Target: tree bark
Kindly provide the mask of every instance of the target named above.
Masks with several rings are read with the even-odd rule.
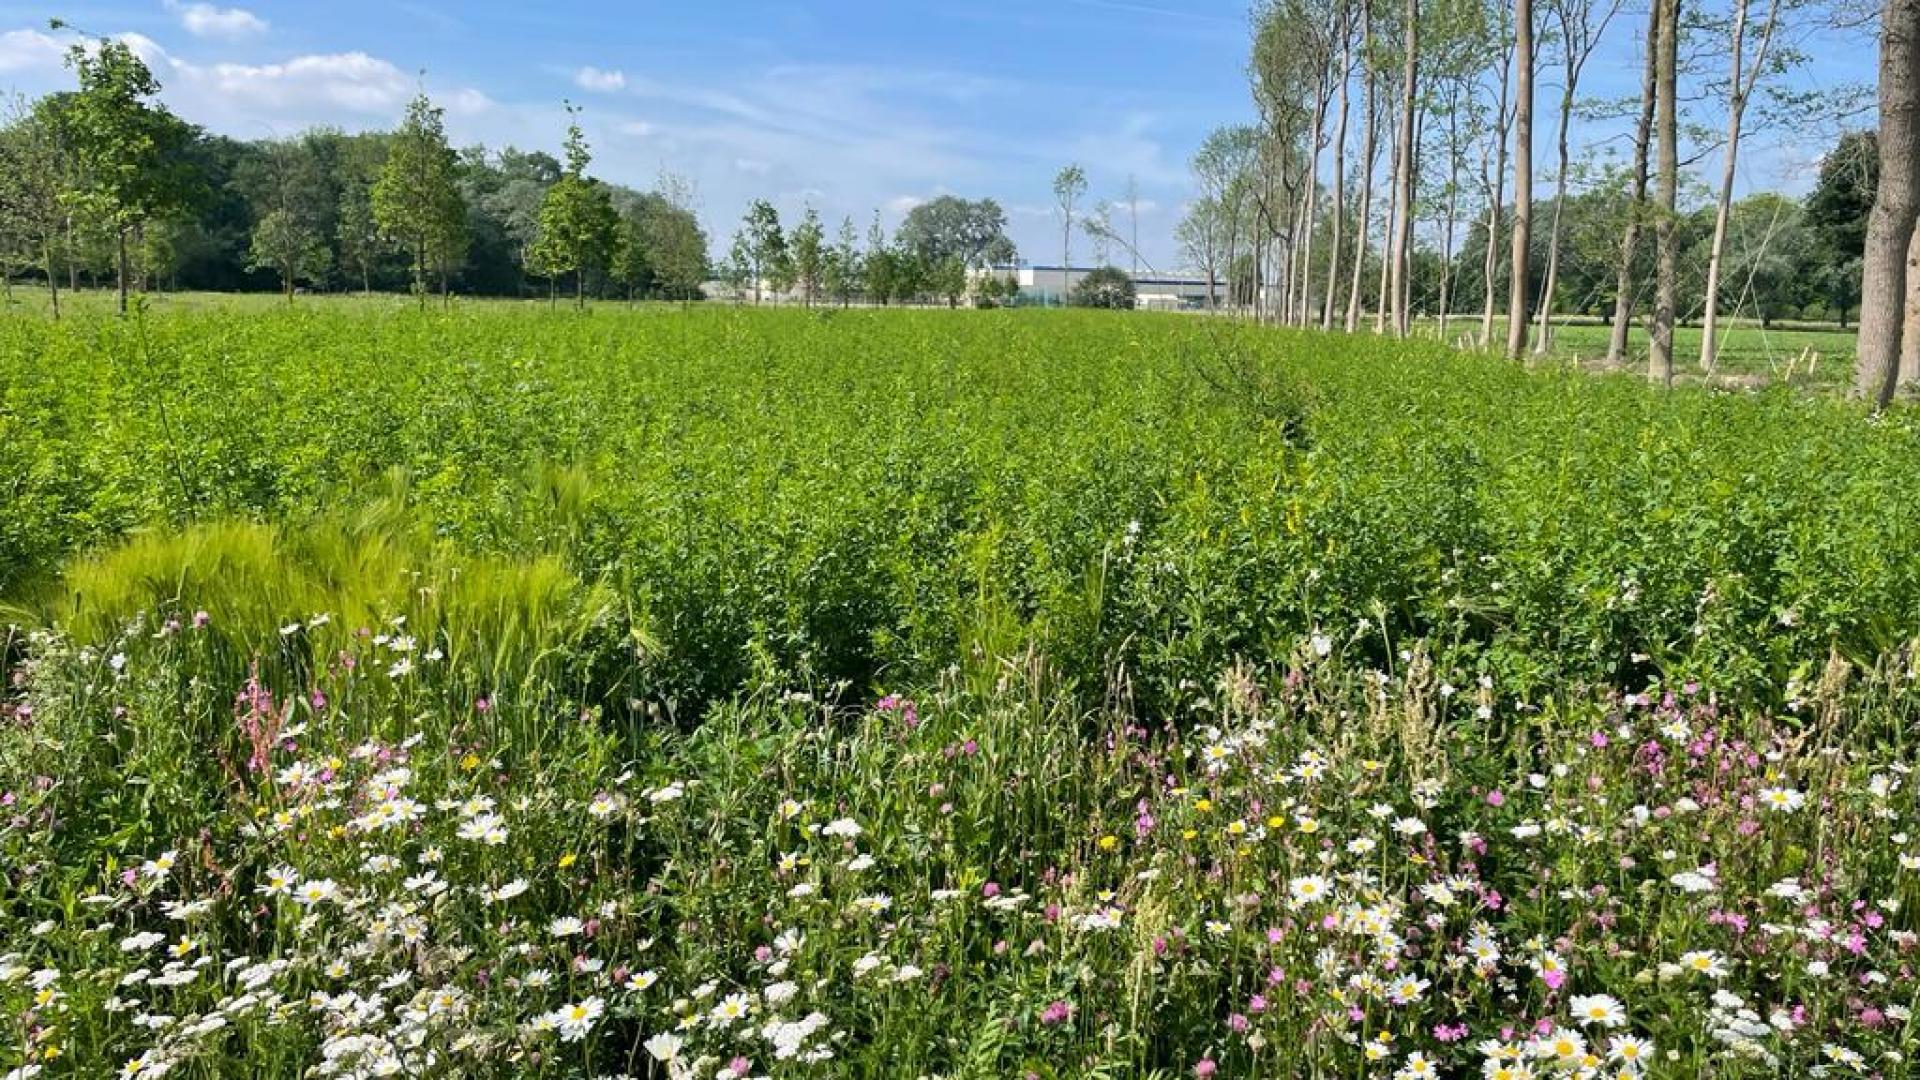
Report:
[[[1655,0],[1661,14],[1656,76],[1656,114],[1657,164],[1655,220],[1656,284],[1654,313],[1650,333],[1648,379],[1670,387],[1673,376],[1673,337],[1677,298],[1677,255],[1675,238],[1678,168],[1676,82],[1679,0]]]
[[[127,231],[125,225],[116,229],[116,247],[118,311],[121,316],[127,314],[129,286],[129,265],[127,247]]]
[[[1660,4],[1650,4],[1643,70],[1642,103],[1636,126],[1632,171],[1632,185],[1628,217],[1623,230],[1620,259],[1616,275],[1616,295],[1607,358],[1609,365],[1623,364],[1627,357],[1632,311],[1632,274],[1642,220],[1645,216],[1648,181],[1649,146],[1654,115],[1659,32],[1661,24]]]
[[[52,232],[48,231],[43,234],[42,240],[43,256],[46,262],[48,283],[50,294],[52,318],[56,321],[60,318],[60,292],[57,275],[54,270]]]
[[[1418,72],[1418,0],[1405,0],[1404,57],[1396,172],[1395,202],[1397,209],[1392,240],[1391,308],[1394,336],[1405,338],[1410,328],[1409,304],[1414,182],[1414,134]]]
[[[1510,124],[1508,107],[1513,55],[1511,48],[1508,56],[1501,66],[1496,118],[1496,143],[1483,270],[1484,290],[1480,345],[1482,349],[1490,349],[1496,308],[1495,289],[1498,267],[1498,249],[1507,170],[1507,137]]]
[[[1548,237],[1547,266],[1541,293],[1538,299],[1534,351],[1538,355],[1546,355],[1551,349],[1551,325],[1559,265],[1559,241],[1568,181],[1567,173],[1569,166],[1568,131],[1574,104],[1577,84],[1577,70],[1570,61],[1566,74],[1558,119],[1557,140],[1557,167],[1554,202]]]
[[[1879,70],[1879,149],[1881,173],[1866,235],[1858,328],[1855,393],[1882,408],[1890,401],[1897,386],[1908,291],[1908,258],[1920,204],[1920,0],[1886,0],[1882,18]]]
[[[1447,116],[1447,146],[1449,173],[1443,223],[1439,289],[1438,335],[1441,342],[1446,343],[1449,324],[1451,301],[1450,293],[1459,178],[1459,166],[1457,109],[1449,108]]]
[[[1329,256],[1321,321],[1322,331],[1331,330],[1340,269],[1343,225],[1347,209],[1344,170],[1349,112],[1349,87],[1352,70],[1351,56],[1352,48],[1351,27],[1343,22],[1341,30],[1343,40],[1338,91],[1339,101],[1332,166],[1333,172],[1333,206],[1330,224]]]
[[[1518,75],[1514,129],[1515,147],[1514,153],[1515,203],[1510,256],[1510,273],[1506,356],[1518,360],[1525,346],[1532,189],[1532,130],[1534,87],[1533,9],[1532,0],[1515,0],[1515,62]]]
[[[1357,332],[1361,313],[1360,290],[1369,238],[1373,175],[1377,150],[1377,119],[1376,88],[1366,60],[1371,55],[1372,37],[1371,3],[1363,5],[1363,38],[1361,74],[1365,87],[1363,148],[1361,166],[1361,194],[1355,228],[1353,264],[1345,320],[1345,330],[1349,333]]]

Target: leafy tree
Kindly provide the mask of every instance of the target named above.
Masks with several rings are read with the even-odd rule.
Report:
[[[867,247],[862,267],[862,283],[869,302],[876,302],[885,307],[896,294],[900,277],[898,259],[888,241],[877,210],[869,228]]]
[[[1070,270],[1071,236],[1076,202],[1087,191],[1087,180],[1084,170],[1077,164],[1068,164],[1057,173],[1052,186],[1062,215],[1062,263],[1063,271]]]
[[[443,112],[422,93],[411,101],[401,128],[395,133],[387,158],[372,192],[373,214],[383,233],[399,242],[411,254],[413,289],[424,305],[428,272],[438,271],[444,305],[448,299],[448,277],[465,253],[468,241],[466,209],[456,184],[457,158],[445,138]]]
[[[643,232],[648,251],[648,260],[654,280],[668,298],[680,300],[683,304],[699,297],[701,285],[708,275],[708,239],[694,210],[694,195],[690,184],[681,177],[665,174],[660,179],[659,191],[643,199]]]
[[[789,245],[794,275],[801,289],[805,305],[810,307],[816,293],[820,290],[825,266],[826,251],[823,226],[817,213],[810,205],[806,210],[801,221],[794,229]]]
[[[763,284],[773,284],[779,292],[778,283],[786,272],[789,260],[785,235],[780,224],[777,209],[765,200],[755,200],[748,206],[739,238],[744,238],[745,264],[750,272],[756,305],[761,303]]]
[[[1070,290],[1071,306],[1112,309],[1132,309],[1136,302],[1136,288],[1131,278],[1124,272],[1114,267],[1100,267],[1088,273]]]
[[[337,244],[342,268],[354,272],[360,281],[363,294],[370,294],[372,272],[387,247],[374,217],[370,188],[359,184],[348,184],[343,189],[337,219]]]
[[[130,276],[128,239],[145,221],[190,203],[195,177],[184,161],[184,151],[192,136],[190,129],[163,107],[149,102],[161,87],[143,60],[123,41],[101,38],[88,45],[75,44],[67,54],[67,65],[77,73],[79,90],[65,99],[57,113],[67,142],[75,157],[77,183],[65,192],[70,208],[105,226],[114,239],[119,311],[125,315]]]
[[[823,285],[826,295],[839,301],[842,307],[848,306],[857,287],[862,273],[855,228],[849,216],[841,224],[835,245],[826,251],[823,269]]]
[[[897,242],[931,264],[958,257],[969,269],[1012,262],[1016,256],[1015,246],[1006,234],[1007,222],[1006,214],[995,200],[988,198],[972,201],[949,195],[944,195],[911,208],[897,231]]]
[[[53,250],[64,220],[60,179],[65,173],[63,151],[50,117],[42,109],[26,112],[0,132],[0,256],[9,262],[16,257],[31,266],[37,261],[48,281],[53,318],[60,316],[59,286]],[[11,265],[0,264],[0,274],[11,291]]]
[[[535,245],[538,260],[550,277],[571,272],[574,276],[576,305],[585,306],[585,281],[591,273],[604,269],[612,256],[619,222],[607,191],[597,180],[585,174],[592,157],[577,120],[569,125],[565,147],[566,165],[562,176],[546,193],[540,212],[539,238]],[[569,105],[570,116],[576,111]]]
[[[1861,279],[1861,258],[1864,251],[1868,222],[1878,185],[1880,160],[1877,136],[1872,130],[1846,133],[1822,161],[1817,181],[1805,202],[1805,221],[1820,255],[1814,274],[1823,297],[1844,328],[1849,310],[1858,304]]]
[[[930,265],[929,284],[935,293],[946,300],[950,308],[956,307],[967,292],[969,270],[963,259],[955,254]]]
[[[320,231],[299,220],[294,210],[277,209],[269,212],[255,227],[249,257],[249,269],[273,270],[279,275],[286,300],[291,305],[296,280],[321,281],[331,265],[331,252]]]

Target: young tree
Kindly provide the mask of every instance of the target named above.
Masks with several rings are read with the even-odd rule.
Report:
[[[764,200],[754,200],[749,206],[743,221],[742,234],[745,238],[748,264],[752,275],[755,305],[761,304],[763,283],[775,283],[778,292],[777,281],[785,272],[784,265],[789,262],[786,242],[776,207]]]
[[[1699,363],[1701,370],[1711,372],[1717,360],[1718,302],[1728,230],[1733,203],[1733,190],[1746,110],[1759,81],[1769,70],[1770,52],[1782,11],[1781,0],[1770,0],[1756,31],[1749,26],[1750,0],[1734,0],[1734,18],[1730,35],[1729,70],[1727,89],[1727,131],[1723,154],[1722,175],[1717,197],[1714,231],[1708,261]],[[1747,38],[1752,31],[1757,38],[1750,55],[1747,50]]]
[[[824,283],[826,295],[837,300],[843,308],[849,306],[862,274],[860,255],[855,228],[850,216],[844,218],[839,230],[836,244],[829,250],[824,269]]]
[[[1414,157],[1414,135],[1419,103],[1417,97],[1419,69],[1419,0],[1405,0],[1403,32],[1405,36],[1400,113],[1395,166],[1395,204],[1397,209],[1389,256],[1391,267],[1390,315],[1395,336],[1405,338],[1410,328],[1410,264],[1413,236],[1415,170]]]
[[[654,281],[671,297],[679,299],[684,305],[697,298],[708,271],[708,239],[699,222],[695,193],[691,183],[686,178],[663,172],[658,184],[657,203],[644,218],[643,240],[647,248],[647,258]]]
[[[1483,301],[1479,341],[1481,349],[1491,349],[1495,318],[1500,236],[1507,170],[1508,137],[1514,118],[1514,103],[1511,96],[1516,40],[1511,30],[1511,15],[1502,0],[1492,0],[1492,10],[1499,12],[1492,64],[1497,88],[1491,122],[1484,133],[1488,138],[1481,152],[1482,177],[1481,186],[1487,200],[1486,234],[1482,268]]]
[[[1615,299],[1607,356],[1609,364],[1622,364],[1626,361],[1633,306],[1633,272],[1642,224],[1647,214],[1647,195],[1649,180],[1649,155],[1655,109],[1659,54],[1658,45],[1663,19],[1661,5],[1656,2],[1649,5],[1649,20],[1644,42],[1642,93],[1634,137],[1628,212],[1622,232],[1616,274]]]
[[[1620,0],[1547,0],[1548,12],[1558,26],[1557,44],[1562,71],[1562,80],[1557,135],[1557,163],[1553,209],[1547,237],[1547,267],[1537,308],[1534,352],[1545,355],[1551,347],[1552,320],[1560,266],[1561,228],[1569,181],[1569,134],[1581,73],[1619,7]]]
[[[443,114],[422,92],[410,102],[405,119],[391,141],[388,157],[372,190],[372,211],[382,233],[398,242],[411,255],[414,292],[424,307],[428,273],[438,270],[443,303],[448,303],[448,277],[465,252],[468,238],[466,208],[456,185],[457,160],[445,137]]]
[[[869,303],[876,302],[885,307],[897,293],[901,276],[898,255],[888,243],[878,210],[876,211],[869,229],[862,276],[863,288]]]
[[[794,228],[789,245],[792,258],[793,272],[801,290],[804,306],[811,307],[815,296],[821,288],[826,248],[823,226],[816,211],[808,205],[800,223]]]
[[[316,281],[323,278],[332,263],[331,251],[320,233],[299,219],[292,210],[274,209],[262,218],[254,227],[248,262],[249,269],[274,271],[279,275],[286,302],[291,305],[296,280]]]
[[[1909,291],[1908,261],[1920,207],[1920,0],[1885,0],[1882,17],[1879,65],[1879,180],[1865,236],[1854,393],[1884,408],[1897,388]]]
[[[1055,176],[1052,187],[1062,216],[1063,240],[1062,271],[1070,279],[1071,274],[1071,237],[1075,204],[1087,191],[1087,180],[1084,170],[1077,164],[1069,164],[1061,169]]]
[[[188,128],[163,107],[148,102],[161,88],[147,66],[123,40],[101,39],[69,49],[66,63],[77,73],[80,89],[65,100],[58,111],[64,135],[75,156],[77,185],[65,193],[71,208],[109,229],[114,240],[119,312],[125,315],[130,282],[129,241],[144,222],[188,203],[194,178],[185,165],[184,149],[190,137]]]
[[[1349,333],[1357,332],[1361,311],[1361,284],[1368,248],[1377,140],[1377,88],[1374,64],[1374,24],[1372,0],[1362,0],[1362,38],[1360,73],[1364,85],[1363,126],[1363,146],[1360,160],[1361,188],[1354,229],[1352,268],[1346,309],[1345,330]]]
[[[372,272],[387,249],[374,216],[370,189],[362,184],[349,183],[343,190],[337,220],[337,243],[343,269],[351,270],[360,281],[363,295],[370,295]]]
[[[63,227],[65,216],[60,179],[65,174],[64,157],[52,119],[44,108],[24,112],[0,132],[0,244],[12,244],[29,265],[37,259],[48,282],[53,318],[60,318],[60,293],[54,253],[55,242]]]
[[[562,176],[547,192],[541,207],[539,237],[535,245],[538,261],[550,275],[574,273],[576,306],[584,307],[586,278],[606,266],[612,254],[619,222],[607,190],[597,179],[585,175],[592,156],[577,120],[577,110],[569,104],[570,122],[565,144],[566,165]]]

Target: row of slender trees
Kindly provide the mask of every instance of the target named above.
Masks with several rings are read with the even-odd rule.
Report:
[[[1581,87],[1604,43],[1633,31],[1621,0],[1264,0],[1254,14],[1248,76],[1257,120],[1213,132],[1191,162],[1198,192],[1177,234],[1188,260],[1210,276],[1253,277],[1254,285],[1229,289],[1264,319],[1356,331],[1370,316],[1375,331],[1412,333],[1417,279],[1433,289],[1419,300],[1448,334],[1467,276],[1477,277],[1479,343],[1514,356],[1550,349],[1557,320],[1586,305],[1567,295],[1570,207],[1597,192],[1619,208],[1609,301],[1611,361],[1624,362],[1636,320],[1648,329],[1647,375],[1671,382],[1683,285],[1693,280],[1701,369],[1714,368],[1728,306],[1747,303],[1763,262],[1740,236],[1745,200],[1734,199],[1744,146],[1756,124],[1808,137],[1810,116],[1827,122],[1858,108],[1860,88],[1811,89],[1794,75],[1810,35],[1863,27],[1844,0],[1684,0],[1651,0],[1638,34],[1639,94],[1627,101],[1592,100]],[[1828,245],[1827,260],[1858,281],[1860,250]],[[1807,203],[1807,219],[1842,245],[1851,233]],[[1844,315],[1854,289],[1830,282],[1826,306]],[[1823,186],[1871,186],[1878,168],[1853,178],[1823,177]],[[1551,192],[1536,192],[1535,161],[1551,163]],[[1628,161],[1599,157],[1598,147],[1625,142]],[[1695,190],[1704,195],[1705,214],[1686,204]],[[1903,152],[1881,138],[1880,159]],[[1889,14],[1882,38],[1892,42],[1897,30]],[[1551,103],[1550,119],[1535,115],[1541,100]],[[1439,279],[1416,273],[1424,258]],[[1536,134],[1551,140],[1536,159]]]
[[[424,298],[432,288],[513,295],[543,286],[550,296],[566,285],[581,302],[588,294],[693,298],[708,274],[707,241],[696,216],[690,185],[669,175],[653,193],[606,183],[590,175],[591,153],[577,121],[569,125],[561,160],[540,151],[456,149],[448,143],[441,111],[423,95],[414,99],[396,130],[352,135],[320,128],[289,139],[245,143],[213,136],[180,120],[154,99],[160,86],[137,54],[123,42],[106,38],[78,45],[68,54],[77,89],[18,104],[0,131],[0,282],[25,272],[46,280],[58,315],[61,284],[111,277],[124,312],[128,293],[157,283],[209,288],[253,287],[273,281],[291,298],[296,287],[411,287]]]

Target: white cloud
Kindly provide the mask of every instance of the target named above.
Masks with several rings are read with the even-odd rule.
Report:
[[[65,46],[53,37],[35,30],[22,29],[0,33],[0,72],[9,72],[59,68],[63,62]]]
[[[618,69],[604,70],[591,66],[586,66],[579,69],[574,76],[574,82],[582,88],[591,91],[605,93],[617,92],[626,88],[627,82],[625,74]]]
[[[270,24],[249,11],[238,7],[224,8],[205,2],[182,3],[177,0],[166,0],[165,7],[177,15],[182,26],[195,37],[223,39],[238,39],[264,33]]]
[[[207,85],[225,95],[257,105],[284,106],[299,104],[324,103],[356,112],[387,113],[397,111],[413,94],[415,81],[389,62],[361,52],[299,56],[281,63],[259,64],[220,63],[205,67],[176,62],[175,69],[191,81]]]

